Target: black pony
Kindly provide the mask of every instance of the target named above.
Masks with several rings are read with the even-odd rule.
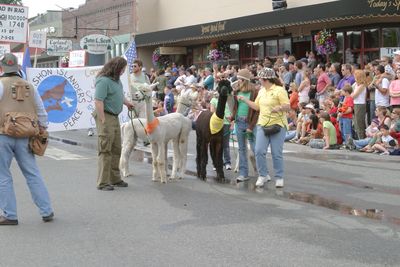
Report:
[[[196,146],[197,154],[196,160],[197,170],[197,177],[205,181],[207,177],[206,168],[208,161],[208,146],[210,143],[210,152],[213,164],[216,169],[218,181],[224,181],[223,162],[223,123],[225,107],[227,102],[228,96],[232,92],[232,88],[228,80],[221,80],[218,84],[217,90],[219,94],[217,109],[215,113],[208,111],[203,111],[196,120],[196,132],[197,142]],[[214,126],[212,130],[210,126],[210,121]]]

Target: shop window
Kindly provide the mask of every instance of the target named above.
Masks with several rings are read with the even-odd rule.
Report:
[[[350,31],[352,32],[347,32],[347,39],[348,43],[347,47],[353,50],[354,49],[361,49],[361,31]]]
[[[400,28],[384,28],[382,29],[383,41],[383,47],[399,47],[400,45]]]
[[[379,30],[377,29],[370,29],[368,30],[364,30],[364,48],[375,48],[379,47]]]
[[[287,50],[291,52],[292,52],[291,49],[291,40],[290,38],[286,38],[284,39],[280,39],[278,40],[279,44],[279,55],[283,55],[283,53]]]
[[[229,61],[228,59],[229,64],[234,65],[238,65],[239,63],[239,44],[230,44],[230,56]]]
[[[271,57],[276,57],[278,54],[278,40],[267,40],[266,43],[266,56]]]
[[[256,41],[258,42],[246,42],[244,45],[242,53],[241,64],[244,65],[242,64],[252,63],[256,61],[264,58],[264,42],[260,41]]]

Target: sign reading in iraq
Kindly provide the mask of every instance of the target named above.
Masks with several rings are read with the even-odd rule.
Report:
[[[72,50],[72,42],[71,40],[61,39],[47,39],[47,54],[51,56],[63,56],[68,53]]]
[[[27,28],[28,24],[27,19],[28,21],[28,7],[20,6],[6,5],[0,4],[0,41],[9,42],[22,43],[26,43]]]
[[[112,40],[110,37],[104,35],[98,34],[94,34],[83,37],[80,41],[80,44],[81,48],[88,51],[89,53],[94,54],[104,54],[108,51],[111,51],[112,45],[113,45]]]

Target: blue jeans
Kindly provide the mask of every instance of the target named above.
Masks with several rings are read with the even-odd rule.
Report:
[[[266,177],[269,173],[266,160],[266,156],[269,146],[271,146],[271,151],[273,163],[275,174],[275,178],[278,179],[283,178],[284,169],[283,156],[283,149],[284,141],[286,134],[286,128],[282,127],[278,133],[269,136],[265,136],[262,126],[257,125],[256,137],[255,154],[257,169],[260,176]]]
[[[343,143],[346,143],[348,139],[348,138],[352,136],[352,119],[348,118],[339,118],[340,127]]]
[[[356,146],[357,149],[359,149],[363,148],[369,144],[369,141],[373,138],[368,137],[363,139],[357,140],[355,140],[353,141],[355,146]]]
[[[296,137],[296,130],[291,130],[293,131],[287,131],[285,137],[285,141],[287,141],[291,140]]]
[[[10,167],[13,158],[15,158],[25,178],[34,202],[39,209],[41,217],[48,216],[53,212],[50,201],[48,191],[36,163],[35,156],[29,151],[28,144],[28,138],[15,138],[5,135],[0,134],[0,209],[3,211],[5,218],[13,220],[17,219],[17,214],[16,199]]]
[[[224,165],[227,164],[231,164],[230,149],[229,145],[230,137],[230,125],[228,124],[224,124],[223,127],[223,151]]]
[[[247,147],[247,143],[246,139],[248,140],[252,151],[254,152],[255,150],[255,136],[253,135],[253,138],[247,138],[247,134],[246,131],[248,127],[248,123],[246,121],[246,117],[238,117],[235,119],[236,125],[236,133],[238,142],[239,162],[239,175],[246,177],[248,176],[248,172],[249,170],[248,166]]]

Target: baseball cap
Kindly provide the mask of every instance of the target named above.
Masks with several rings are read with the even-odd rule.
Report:
[[[304,107],[310,109],[315,110],[314,105],[310,104],[308,104]]]
[[[19,69],[18,64],[18,60],[16,56],[14,54],[10,53],[5,53],[4,55],[0,57],[0,65],[2,68],[4,73],[11,73],[18,72]]]

